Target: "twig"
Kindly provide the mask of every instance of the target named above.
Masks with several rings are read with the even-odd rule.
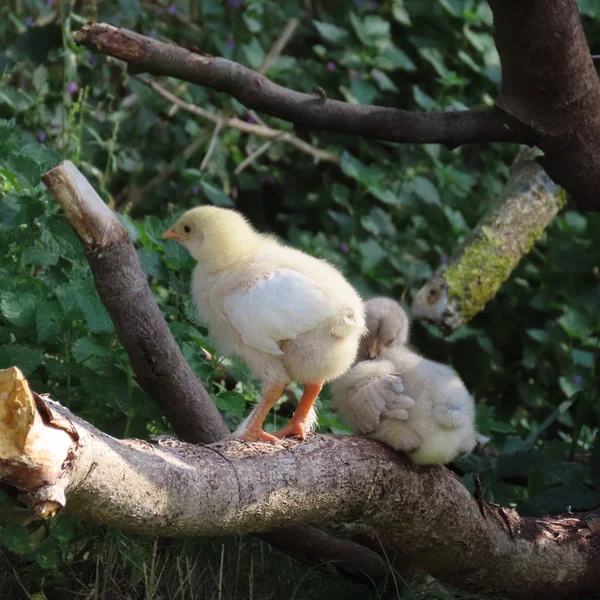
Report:
[[[221,120],[223,127],[236,129],[246,133],[266,138],[274,139],[278,138],[283,141],[292,145],[299,150],[312,156],[315,162],[323,161],[339,165],[339,157],[335,154],[315,147],[299,138],[292,133],[276,129],[263,125],[252,124],[235,117],[226,119],[179,98],[155,82],[135,74],[135,79],[152,89],[171,103],[194,115],[210,121],[216,124]]]
[[[267,72],[272,63],[278,58],[291,38],[299,23],[299,19],[295,18],[291,18],[286,24],[282,32],[272,47],[257,70],[257,72],[263,75]]]
[[[214,129],[208,149],[204,158],[200,166],[200,171],[204,171],[209,162],[216,145],[218,139],[218,135],[222,128],[223,122],[221,118],[217,123]]]
[[[240,173],[248,166],[268,150],[272,143],[272,141],[267,141],[256,150],[246,157],[237,167],[234,172],[235,176]]]
[[[441,143],[451,147],[467,143],[498,141],[534,144],[538,135],[513,117],[496,108],[450,112],[415,112],[370,105],[353,104],[294,91],[276,84],[259,73],[227,59],[200,54],[104,23],[88,23],[73,35],[75,41],[127,62],[136,73],[146,72],[173,77],[227,93],[248,107],[310,128],[363,136],[396,142]]]

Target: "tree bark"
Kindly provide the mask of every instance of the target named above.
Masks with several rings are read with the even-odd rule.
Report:
[[[537,144],[544,153],[541,163],[550,177],[572,195],[581,209],[600,211],[600,87],[600,83],[582,26],[576,0],[489,0],[494,16],[494,37],[501,61],[503,89],[496,105],[534,131],[538,138]]]
[[[54,485],[66,491],[67,511],[83,519],[154,535],[221,535],[262,531],[273,527],[335,519],[364,522],[385,535],[386,541],[439,580],[473,591],[489,591],[514,598],[574,598],[598,593],[600,572],[597,568],[600,545],[599,513],[538,518],[521,518],[512,510],[477,502],[452,472],[441,466],[420,467],[376,441],[346,436],[311,436],[307,442],[285,442],[285,447],[231,442],[199,447],[164,437],[157,445],[137,440],[118,441],[103,434],[50,399],[34,398],[17,368],[0,372],[0,381],[4,381],[0,403],[0,477],[20,487],[31,507],[38,507],[38,514],[49,517],[61,507],[54,493],[52,512],[40,512]],[[48,457],[35,449],[50,447],[59,431],[64,443]],[[24,409],[33,418],[21,419]]]
[[[353,104],[298,92],[279,86],[260,74],[232,61],[192,51],[104,23],[88,23],[73,35],[76,42],[126,62],[134,73],[145,72],[173,77],[229,94],[247,107],[313,129],[357,135],[395,142],[440,143],[452,147],[467,143],[499,141],[535,144],[536,138],[531,131],[497,108],[454,112],[435,112],[423,113],[370,105]]]
[[[548,176],[536,160],[538,151],[528,149],[521,152],[514,161],[509,178],[504,188],[475,228],[452,256],[415,295],[411,309],[411,316],[416,319],[425,319],[433,323],[445,334],[450,334],[474,317],[492,299],[526,253],[527,254],[548,225],[565,203],[565,193]]]

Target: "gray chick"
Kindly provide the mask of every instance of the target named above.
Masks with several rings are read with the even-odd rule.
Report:
[[[331,384],[333,400],[341,416],[356,433],[363,434],[409,454],[416,464],[445,464],[462,454],[472,451],[476,442],[476,432],[474,427],[475,409],[474,401],[458,375],[448,366],[425,359],[407,346],[410,325],[408,315],[399,304],[389,298],[375,298],[365,302],[367,333],[361,343],[355,366]]]

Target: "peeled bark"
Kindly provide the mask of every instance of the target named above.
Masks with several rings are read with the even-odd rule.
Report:
[[[530,250],[553,218],[563,206],[565,193],[553,183],[536,160],[538,153],[532,150],[525,150],[518,155],[511,168],[509,179],[499,196],[490,206],[486,214],[453,255],[416,294],[412,303],[411,312],[413,318],[429,320],[447,334],[452,333],[482,310],[487,302],[491,300],[522,259]]]
[[[466,590],[489,591],[515,598],[575,598],[598,592],[600,577],[597,567],[600,548],[600,528],[595,527],[599,513],[538,518],[519,518],[515,511],[477,502],[452,472],[441,466],[421,467],[413,465],[407,458],[374,441],[346,436],[311,436],[307,442],[288,442],[282,447],[233,441],[201,447],[163,437],[157,444],[135,440],[119,441],[103,434],[50,399],[33,398],[16,368],[0,372],[0,381],[18,382],[0,396],[0,440],[19,440],[0,444],[0,477],[22,488],[31,506],[46,498],[45,490],[56,485],[66,490],[67,511],[83,519],[152,535],[223,535],[263,531],[272,527],[332,520],[360,521],[375,528],[391,547],[402,551],[412,562],[437,578]],[[36,447],[49,446],[57,434],[71,442],[53,450],[51,459],[40,460]],[[41,442],[36,446],[21,443],[32,435]],[[24,407],[33,418],[19,419]]]

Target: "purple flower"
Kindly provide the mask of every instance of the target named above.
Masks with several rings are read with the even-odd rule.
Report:
[[[167,8],[167,12],[172,15],[174,15],[178,13],[178,9],[175,6],[171,5]]]
[[[155,30],[153,30],[149,32],[148,37],[155,39],[157,36],[157,34]]]
[[[444,109],[444,112],[455,112],[456,110],[456,108],[455,107],[451,105],[447,105]]]
[[[254,124],[256,123],[255,119],[251,116],[249,116],[247,120],[248,123],[250,124]]]
[[[349,248],[348,244],[344,243],[342,245],[341,243],[340,250],[343,252],[341,253],[348,254],[349,252]]]
[[[27,27],[31,27],[34,25],[34,21],[33,21],[32,17],[27,17],[25,21],[25,23]]]
[[[332,72],[336,70],[336,66],[334,62],[329,62],[328,61],[327,66],[328,71]]]
[[[448,260],[448,258],[447,254],[444,254],[440,255],[440,260],[442,264],[446,264]]]
[[[241,3],[240,0],[227,0],[228,4],[232,7],[236,9],[240,8],[241,7]]]
[[[95,55],[91,55],[89,59],[89,61],[90,65],[94,66],[97,64],[98,60],[96,56]]]
[[[46,5],[48,6],[52,6],[54,2],[54,0],[46,0]]]
[[[582,377],[579,375],[575,375],[573,378],[574,383],[577,385],[581,385],[582,381]]]
[[[47,139],[47,136],[45,132],[43,131],[39,131],[37,135],[38,140],[42,143],[45,143]]]
[[[75,82],[69,82],[67,86],[67,90],[70,94],[74,94],[78,92],[79,88],[78,84]]]
[[[233,52],[233,51],[235,47],[235,43],[233,39],[229,39],[227,42],[227,48],[229,52]]]
[[[198,185],[196,185],[192,187],[192,194],[195,196],[199,195],[200,190],[200,186]]]

